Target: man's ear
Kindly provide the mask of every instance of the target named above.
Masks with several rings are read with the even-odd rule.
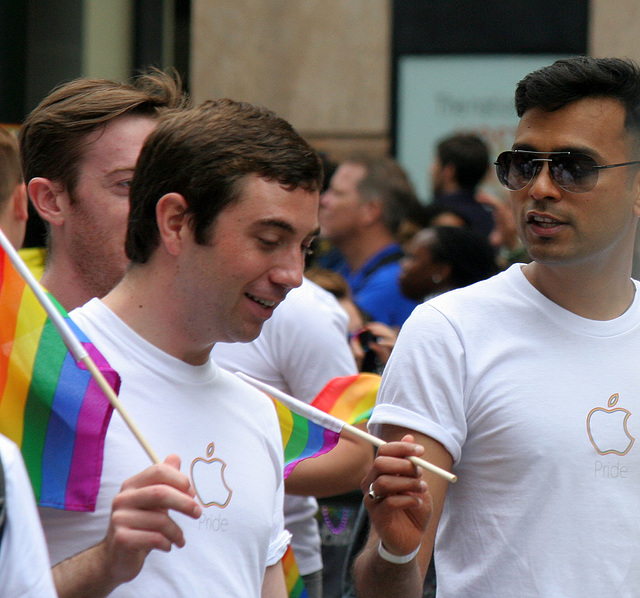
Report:
[[[437,264],[436,270],[438,275],[442,281],[447,281],[451,276],[451,266],[445,263]]]
[[[446,186],[454,184],[458,185],[457,176],[457,169],[453,163],[449,163],[441,167],[441,173]]]
[[[372,224],[382,219],[383,206],[381,200],[374,199],[369,201],[363,201],[361,204],[361,210],[360,210],[362,222],[368,225]]]
[[[16,187],[10,199],[13,216],[16,221],[22,222],[26,222],[28,218],[28,201],[26,185],[23,183],[19,183]]]
[[[171,255],[180,255],[184,241],[191,236],[190,223],[190,218],[187,212],[188,206],[186,200],[181,194],[175,193],[169,193],[160,198],[156,205],[156,215],[157,225],[159,230],[161,243]]]
[[[68,195],[61,185],[43,177],[35,177],[29,181],[27,186],[28,194],[33,204],[39,215],[53,226],[61,226],[64,222],[66,207],[70,204]]]
[[[633,200],[633,212],[636,217],[640,218],[640,168],[638,168],[633,178],[631,188]]]

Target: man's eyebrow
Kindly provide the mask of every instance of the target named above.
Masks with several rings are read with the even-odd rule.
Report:
[[[126,174],[133,173],[135,170],[135,166],[129,166],[125,167],[118,167],[114,169],[107,172],[104,176],[106,177],[117,176],[122,174]]]
[[[279,219],[265,219],[257,221],[255,226],[260,227],[267,228],[269,227],[278,228],[290,233],[295,232],[294,228],[289,222]]]
[[[256,225],[258,227],[267,228],[271,227],[280,229],[284,231],[292,234],[296,232],[294,227],[287,221],[279,219],[273,218],[275,219],[264,219],[257,222]],[[319,236],[320,232],[320,227],[318,227],[309,233],[308,237],[314,237]]]

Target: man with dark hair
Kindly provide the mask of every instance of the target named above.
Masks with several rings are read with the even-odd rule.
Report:
[[[476,199],[476,191],[486,174],[489,166],[489,156],[487,144],[477,135],[470,133],[457,133],[441,140],[436,146],[436,158],[431,167],[431,177],[433,192],[432,205],[445,209],[462,218],[468,223],[471,229],[487,237],[493,229],[493,219],[490,212]]]
[[[149,462],[120,420],[114,416],[108,428],[97,509],[91,514],[41,509],[60,596],[141,596],[205,596],[286,598],[286,589],[280,561],[290,538],[283,525],[283,466],[282,441],[274,408],[269,398],[215,365],[209,353],[216,342],[247,342],[253,340],[291,288],[301,285],[305,254],[318,231],[317,214],[323,170],[318,156],[288,123],[266,110],[226,99],[162,115],[143,148],[132,181],[126,251],[131,263],[122,281],[102,300],[95,298],[71,315],[122,378],[120,398],[152,446],[167,458],[164,463],[146,467]],[[164,556],[174,546],[182,549]]]
[[[368,318],[399,328],[417,304],[403,296],[398,287],[399,262],[403,254],[397,239],[399,226],[409,211],[417,202],[411,183],[401,166],[391,158],[372,158],[364,156],[355,156],[340,164],[332,178],[329,188],[322,196],[319,216],[323,235],[340,252],[344,259],[343,263],[334,268],[347,279],[356,304]]]
[[[14,247],[19,249],[23,242],[28,217],[26,188],[23,182],[20,166],[19,148],[17,138],[4,128],[0,127],[0,227]]]
[[[69,310],[83,304],[91,298],[104,296],[123,276],[127,263],[124,251],[124,234],[128,212],[128,194],[134,167],[144,140],[155,127],[158,115],[168,109],[184,107],[188,97],[182,93],[178,75],[152,71],[129,82],[82,78],[60,86],[52,91],[27,117],[20,136],[24,177],[32,203],[48,227],[48,257],[41,283]]]
[[[640,286],[631,277],[634,240],[640,212],[640,68],[629,60],[576,57],[558,61],[527,76],[517,86],[516,107],[520,120],[512,150],[502,153],[496,161],[497,176],[509,191],[519,234],[533,261],[514,265],[494,278],[437,297],[418,308],[402,330],[388,364],[371,424],[390,444],[380,448],[374,466],[362,482],[373,530],[355,568],[361,597],[421,597],[423,576],[434,545],[439,597],[633,596],[640,584],[640,448],[633,443],[640,430],[632,417],[640,410],[638,351],[640,340]],[[402,458],[413,453],[457,473],[459,482],[450,486]]]

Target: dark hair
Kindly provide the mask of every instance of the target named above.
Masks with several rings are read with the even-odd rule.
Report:
[[[436,240],[430,248],[432,260],[436,262],[449,264],[451,271],[450,280],[453,288],[461,288],[492,276],[499,271],[496,261],[495,251],[488,241],[486,237],[468,229],[456,227],[442,227],[436,226],[431,229],[435,234]]]
[[[579,56],[558,60],[552,64],[530,73],[518,83],[515,94],[515,106],[519,118],[531,108],[539,108],[546,111],[555,111],[575,101],[589,97],[611,98],[620,101],[626,110],[625,127],[635,138],[636,144],[640,143],[640,69],[636,63],[628,59],[614,58],[596,58],[584,56]]]
[[[316,152],[299,135],[290,124],[267,109],[227,99],[208,101],[195,108],[177,111],[161,117],[158,126],[145,142],[137,164],[130,192],[130,213],[125,247],[128,258],[136,263],[145,263],[159,244],[159,235],[155,214],[156,204],[161,197],[172,192],[181,194],[187,202],[195,241],[203,245],[208,242],[212,225],[220,212],[239,198],[244,180],[252,173],[269,181],[276,181],[290,190],[301,188],[311,191],[320,191],[323,179],[322,164]]]
[[[471,133],[458,133],[440,140],[436,149],[439,160],[442,166],[452,164],[455,168],[457,182],[461,188],[473,191],[479,184],[486,174],[489,166],[489,151],[487,145],[478,135]]]
[[[0,210],[1,212],[18,184],[22,182],[22,175],[20,167],[19,148],[17,138],[11,133],[2,127],[0,127]]]
[[[21,132],[21,151],[24,177],[27,182],[36,177],[44,177],[62,183],[66,191],[72,193],[77,183],[78,167],[82,157],[86,135],[103,127],[113,120],[123,115],[137,115],[155,117],[165,109],[182,107],[188,104],[188,97],[182,92],[180,78],[175,71],[164,72],[153,69],[128,82],[119,82],[102,79],[80,78],[57,87],[28,115]]]
[[[444,206],[431,203],[425,206],[424,207],[424,224],[423,228],[432,227],[436,225],[434,223],[439,216],[451,214],[459,219],[463,224],[462,228],[471,229],[472,225],[468,217],[453,208],[449,206]]]
[[[345,163],[360,165],[365,169],[366,173],[357,186],[359,196],[362,201],[380,201],[382,205],[382,219],[385,225],[393,235],[397,234],[400,224],[419,202],[412,184],[406,172],[398,162],[389,157],[373,157],[360,154],[356,154],[345,160]]]

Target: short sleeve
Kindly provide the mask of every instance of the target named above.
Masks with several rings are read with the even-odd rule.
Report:
[[[459,460],[467,432],[464,405],[465,371],[464,348],[454,328],[443,314],[428,302],[418,307],[403,326],[384,373],[376,405],[368,426],[374,434],[379,435],[381,424],[391,424],[411,429],[433,438],[445,446],[455,463]]]

